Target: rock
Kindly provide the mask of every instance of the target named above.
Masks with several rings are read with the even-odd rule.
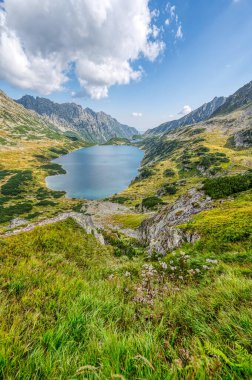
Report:
[[[96,239],[102,244],[104,245],[105,243],[103,236],[101,233],[99,233],[94,224],[91,216],[89,215],[85,215],[78,213],[76,213],[72,215],[72,218],[89,234],[93,234]]]
[[[206,209],[211,208],[211,197],[206,197],[203,192],[194,188],[189,190],[186,194],[180,197],[175,203],[164,208],[158,213],[143,222],[139,229],[140,239],[143,243],[149,245],[149,251],[151,252],[155,251],[160,254],[165,255],[167,252],[179,247],[183,242],[194,242],[199,238],[198,234],[193,234],[193,235],[185,233],[177,226],[188,221],[189,221],[192,216]]]
[[[250,148],[248,147],[252,146],[252,128],[247,128],[249,129],[238,131],[233,137],[233,145],[237,148]]]
[[[71,132],[88,141],[96,143],[104,143],[108,140],[115,137],[131,139],[134,135],[138,135],[139,133],[136,129],[120,123],[115,119],[103,112],[95,112],[89,108],[83,109],[81,106],[74,103],[67,103],[59,104],[45,98],[35,97],[27,95],[16,101],[18,103],[22,105],[26,108],[34,111],[43,116],[48,121],[54,124],[57,128],[63,132]]]
[[[10,228],[10,229],[18,227],[28,223],[29,222],[25,219],[20,218],[16,218],[12,220],[9,225],[8,228]]]

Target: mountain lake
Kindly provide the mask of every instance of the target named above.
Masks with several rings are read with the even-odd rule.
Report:
[[[52,162],[59,164],[66,170],[66,174],[54,175],[46,178],[46,184],[51,190],[66,191],[66,197],[93,200],[106,198],[127,188],[131,182],[137,175],[144,155],[143,151],[135,147],[131,146],[101,145],[98,145],[86,148],[83,148],[65,155],[53,160]]]

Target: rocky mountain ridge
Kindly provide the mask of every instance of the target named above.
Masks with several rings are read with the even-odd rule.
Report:
[[[240,107],[245,106],[252,102],[252,81],[251,81],[239,89],[233,94],[226,98],[225,102],[217,109],[213,112],[212,116],[214,116],[224,114],[232,111]]]
[[[179,119],[164,123],[157,127],[149,130],[145,134],[146,137],[157,135],[161,135],[174,129],[184,126],[198,123],[205,120],[211,116],[219,107],[225,103],[226,97],[216,97],[211,101],[202,105],[202,106],[181,118]]]
[[[114,137],[118,137],[131,139],[133,136],[138,134],[138,131],[134,128],[120,123],[109,115],[101,111],[96,113],[89,108],[82,109],[82,106],[72,103],[61,103],[63,104],[56,103],[46,98],[34,97],[29,95],[25,95],[20,99],[15,101],[26,108],[34,111],[43,116],[55,125],[63,132],[70,132],[90,142],[97,143],[104,143]]]

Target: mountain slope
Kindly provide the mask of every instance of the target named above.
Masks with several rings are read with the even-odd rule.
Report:
[[[206,103],[197,109],[177,120],[169,121],[171,122],[164,123],[157,127],[149,130],[144,134],[147,136],[151,136],[163,134],[171,130],[179,127],[198,123],[205,120],[211,116],[215,111],[217,109],[225,102],[226,97],[215,97],[211,102]]]
[[[0,90],[0,145],[11,146],[18,145],[23,142],[27,141],[46,140],[61,140],[65,138],[63,134],[51,123],[48,122],[38,115],[31,111],[25,109],[11,99]]]
[[[103,143],[114,137],[128,138],[129,140],[134,135],[138,134],[138,131],[134,128],[121,124],[115,119],[103,112],[95,112],[88,108],[83,109],[81,106],[74,103],[65,103],[61,104],[55,103],[46,98],[34,97],[27,95],[16,101],[26,108],[31,109],[44,116],[57,126],[60,129],[65,132],[70,131],[76,133],[86,140],[96,143]]]
[[[236,109],[237,108],[244,106],[252,102],[252,81],[251,81],[245,85],[234,93],[233,95],[229,96],[223,104],[215,111],[214,110],[213,116],[230,112]]]
[[[88,145],[85,141],[68,138],[59,130],[55,126],[33,111],[28,110],[11,99],[0,91],[0,228],[8,228],[9,223],[16,218],[24,218],[28,220],[43,219],[48,216],[54,215],[65,210],[69,211],[78,202],[64,198],[64,192],[56,192],[49,190],[46,186],[45,179],[48,175],[63,174],[64,172],[60,166],[53,163],[51,163],[51,159],[68,152]]]

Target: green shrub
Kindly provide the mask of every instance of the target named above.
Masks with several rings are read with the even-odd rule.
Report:
[[[123,204],[129,200],[129,198],[125,197],[114,197],[113,196],[112,201],[120,204]]]
[[[57,154],[58,155],[63,155],[68,153],[67,149],[63,148],[50,148],[49,151]]]
[[[204,128],[197,128],[193,130],[188,134],[191,136],[192,136],[202,133],[207,129]]]
[[[25,218],[29,220],[30,220],[35,218],[40,215],[40,212],[35,212],[31,214],[30,214]]]
[[[252,173],[245,173],[247,174],[242,174],[234,176],[228,176],[209,179],[205,180],[204,183],[203,189],[205,193],[215,199],[226,197],[233,194],[248,190],[252,187]]]
[[[163,186],[164,194],[172,195],[176,194],[177,190],[175,186],[173,185],[171,185],[167,184]]]
[[[10,174],[10,171],[6,170],[0,170],[0,180],[1,180],[6,177],[6,176]]]
[[[81,210],[83,206],[83,202],[82,202],[80,203],[79,203],[73,206],[72,210],[76,212],[81,212]]]
[[[156,196],[151,196],[153,197],[150,197],[143,199],[142,203],[142,207],[149,209],[153,209],[157,207],[159,205],[164,204],[164,202],[160,198]]]
[[[2,186],[1,191],[3,195],[11,196],[15,196],[18,195],[24,191],[23,186],[27,184],[28,182],[32,180],[32,174],[31,170],[27,170],[19,172],[10,178],[7,183],[6,183]]]
[[[67,193],[64,191],[52,191],[51,194],[52,197],[55,198],[59,198],[65,195]]]
[[[141,169],[139,174],[136,178],[136,180],[140,180],[148,178],[154,174],[156,172],[151,168],[149,167],[145,167]]]
[[[46,200],[43,200],[37,203],[37,206],[54,206],[58,204],[50,200],[44,199]]]
[[[1,205],[9,201],[10,199],[11,201],[11,197],[5,197],[7,196],[3,197],[0,197],[0,205]]]
[[[224,156],[219,153],[209,153],[206,155],[202,156],[198,162],[196,163],[200,166],[205,168],[206,169],[210,168],[212,165],[221,163],[225,163],[229,162],[229,159],[224,155]]]
[[[169,168],[165,170],[163,174],[164,174],[165,177],[171,177],[175,176],[175,172],[171,169],[170,170]]]
[[[41,166],[40,168],[48,171],[48,174],[53,175],[62,174],[66,174],[66,171],[61,167],[62,166],[56,163],[49,163],[51,164],[46,164]]]
[[[18,203],[18,204],[7,207],[4,207],[0,206],[0,223],[3,223],[9,221],[14,217],[22,214],[30,212],[32,209],[32,204],[27,202],[23,202],[25,203]]]

